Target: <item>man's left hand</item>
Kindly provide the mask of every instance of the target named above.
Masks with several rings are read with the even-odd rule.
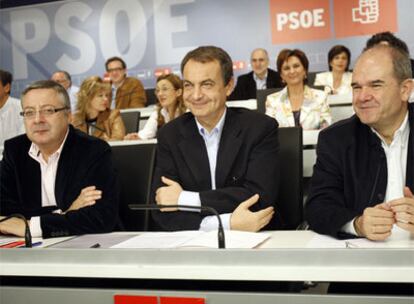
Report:
[[[395,214],[395,217],[397,226],[409,232],[414,233],[414,196],[408,187],[404,187],[404,197],[402,198],[393,200],[389,202],[391,209]]]
[[[166,186],[161,187],[156,190],[156,197],[155,199],[157,204],[166,205],[176,205],[178,204],[178,200],[180,195],[183,190],[179,183],[176,182],[163,176],[161,180]],[[178,209],[177,207],[173,207],[171,208],[167,208],[161,209],[162,212],[166,212],[177,211]]]
[[[12,235],[24,237],[25,233],[25,224],[23,220],[19,218],[11,218],[1,223],[0,224],[0,234]]]

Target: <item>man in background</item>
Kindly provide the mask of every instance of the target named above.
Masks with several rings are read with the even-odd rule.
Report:
[[[74,112],[78,109],[76,109],[77,99],[77,94],[79,90],[79,87],[75,86],[72,84],[72,80],[70,75],[67,71],[59,70],[61,71],[56,71],[52,74],[51,79],[52,80],[58,83],[64,87],[67,91],[70,99],[71,107],[71,111]]]
[[[112,85],[112,99],[111,108],[121,109],[146,107],[146,94],[144,88],[142,84],[138,79],[131,77],[127,77],[126,71],[127,67],[123,59],[119,57],[111,57],[106,61],[105,66],[107,72],[111,81]]]
[[[279,75],[279,73],[269,68],[269,58],[268,54],[266,50],[261,48],[253,50],[251,54],[250,63],[251,63],[252,71],[246,74],[242,75],[238,77],[236,86],[229,98],[229,100],[237,100],[256,99],[256,91],[265,89],[274,88],[280,88],[284,86]]]
[[[12,83],[13,78],[11,73],[7,71],[0,69],[0,153],[1,151],[5,140],[11,138],[20,134],[24,133],[24,126],[22,117],[20,115],[22,108],[19,100],[10,96],[11,89]]]

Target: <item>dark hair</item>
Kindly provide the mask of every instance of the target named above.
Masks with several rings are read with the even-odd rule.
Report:
[[[0,69],[0,80],[3,86],[6,86],[8,83],[11,86],[13,79],[13,77],[11,73],[5,70]]]
[[[174,88],[174,90],[178,90],[183,89],[183,83],[181,79],[177,75],[173,74],[162,74],[157,78],[156,83],[157,83],[163,80],[166,80],[171,83]],[[179,116],[185,113],[186,109],[185,104],[184,106],[183,96],[181,92],[181,95],[177,97],[176,102],[174,109],[174,113],[177,113]],[[165,120],[163,115],[161,114],[161,110],[162,108],[159,101],[157,101],[157,112],[158,116],[157,123],[158,128],[159,128],[165,124]],[[170,120],[172,120],[176,117],[170,117]]]
[[[183,75],[184,68],[188,61],[191,60],[202,63],[206,63],[214,61],[218,61],[220,65],[221,69],[222,76],[225,86],[229,83],[233,76],[233,63],[231,58],[228,53],[221,48],[214,46],[201,46],[187,53],[181,63],[181,72]]]
[[[371,38],[367,40],[365,49],[363,50],[366,50],[382,42],[386,42],[392,47],[396,48],[409,54],[409,50],[407,44],[402,40],[398,38],[392,33],[388,31],[384,32],[382,32],[374,34]]]
[[[112,57],[106,60],[105,64],[105,68],[107,72],[108,71],[108,67],[109,63],[114,62],[112,61],[117,61],[121,62],[122,68],[125,69],[127,68],[125,67],[127,67],[125,62],[122,58],[115,56],[113,57]]]
[[[329,50],[328,55],[328,61],[329,71],[333,70],[332,69],[331,65],[330,65],[335,56],[336,56],[342,53],[346,53],[347,57],[347,65],[345,69],[346,72],[347,70],[348,72],[351,59],[351,55],[350,50],[346,47],[342,45],[335,45]]]
[[[304,52],[298,49],[292,49],[294,50],[288,49],[283,49],[279,54],[277,58],[276,65],[277,65],[277,69],[281,74],[283,64],[291,57],[297,57],[303,66],[305,70],[306,75],[308,74],[309,62],[308,58]],[[305,77],[304,82],[304,84],[307,83],[307,77]]]
[[[71,107],[69,95],[64,87],[54,81],[50,80],[42,80],[31,83],[28,87],[25,88],[21,95],[21,101],[23,102],[24,97],[29,91],[37,89],[50,89],[56,92],[58,96],[60,96],[62,100],[63,106],[67,107],[67,111],[70,112]]]

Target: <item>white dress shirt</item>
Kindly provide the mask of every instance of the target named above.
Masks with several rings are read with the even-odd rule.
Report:
[[[266,75],[261,80],[253,71],[253,77],[256,83],[256,89],[259,90],[267,89],[267,78],[268,74],[266,71]]]
[[[22,110],[20,100],[9,96],[6,102],[0,110],[0,147],[4,146],[4,141],[11,138],[21,134],[25,133],[24,125],[22,116],[19,115]]]
[[[226,110],[216,125],[210,133],[196,120],[197,127],[201,136],[202,136],[206,145],[211,175],[211,180],[212,190],[216,190],[216,182],[215,175],[216,171],[217,155],[222,132],[226,114]],[[198,192],[188,191],[182,191],[179,197],[178,202],[179,205],[187,205],[201,207],[201,200]],[[218,225],[218,221],[216,216],[207,216],[203,218],[199,230],[208,231],[217,229]],[[220,217],[222,221],[224,229],[230,229],[230,220],[231,212],[226,214],[221,214]],[[180,210],[191,211],[195,211],[192,209],[179,208]]]
[[[37,145],[32,143],[30,148],[28,152],[29,156],[35,160],[40,164],[41,172],[41,202],[43,207],[57,206],[56,202],[55,193],[55,183],[59,159],[65,142],[69,131],[68,131],[65,136],[64,140],[58,150],[48,157],[48,162],[44,159]],[[36,216],[31,218],[30,223],[30,230],[33,237],[42,237],[42,232],[40,222],[40,216]],[[61,213],[61,210],[57,210],[53,212]]]
[[[77,105],[77,95],[79,91],[79,87],[72,85],[71,84],[71,88],[70,86],[67,91],[70,99],[71,106],[71,110],[73,113],[77,111],[76,107]]]
[[[142,130],[138,131],[138,135],[140,139],[150,139],[155,138],[157,133],[158,127],[158,113],[157,108],[156,110],[152,112],[145,125]],[[164,118],[165,123],[167,123],[171,120],[168,111],[164,108],[163,107],[160,111],[161,114]],[[176,117],[178,116],[178,108],[176,114],[175,118]]]
[[[399,129],[395,132],[392,143],[389,145],[385,142],[379,133],[372,128],[372,130],[381,140],[381,144],[384,150],[386,156],[388,177],[387,175],[387,187],[384,202],[388,202],[392,200],[404,197],[403,190],[406,183],[406,179],[407,159],[410,128],[408,121],[408,112],[405,118]],[[391,235],[388,239],[394,239],[409,238],[410,234],[409,232],[400,228],[394,224]],[[357,234],[354,228],[354,224],[355,218],[343,226],[342,230],[355,235]]]

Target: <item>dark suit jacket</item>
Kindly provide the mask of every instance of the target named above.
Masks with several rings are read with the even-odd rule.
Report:
[[[257,112],[238,108],[228,108],[218,150],[216,172],[216,190],[211,190],[211,177],[206,147],[203,139],[199,133],[194,116],[190,113],[185,114],[167,124],[159,130],[156,164],[153,182],[153,193],[162,185],[160,176],[165,176],[178,182],[184,190],[199,192],[202,205],[215,208],[219,213],[231,213],[244,200],[256,193],[260,194],[260,200],[251,210],[255,210],[275,205],[278,189],[278,152],[279,148],[277,121]],[[157,212],[152,213],[154,220],[159,225],[158,229],[169,230],[199,229],[202,218],[209,214],[179,211],[175,212]]]
[[[253,71],[246,74],[240,75],[237,79],[236,87],[232,93],[227,100],[239,100],[256,99],[256,83],[253,76]],[[271,69],[268,69],[268,73],[266,81],[267,88],[280,88],[284,87],[280,78],[279,73]]]
[[[317,151],[317,159],[311,183],[310,192],[306,205],[306,217],[311,229],[319,233],[331,235],[337,237],[341,235],[340,230],[342,226],[357,216],[362,214],[365,208],[383,202],[385,197],[387,182],[387,167],[385,154],[379,138],[375,135],[367,125],[362,124],[358,117],[354,116],[346,120],[341,121],[322,131],[319,136]],[[409,104],[409,121],[410,129],[406,175],[406,185],[414,192],[414,104]]]
[[[118,206],[118,194],[115,175],[112,163],[112,156],[110,147],[106,142],[89,136],[70,126],[70,130],[63,148],[58,164],[55,185],[56,207],[41,208],[41,173],[39,163],[28,155],[31,142],[26,135],[16,137],[5,142],[1,172],[0,195],[0,215],[7,215],[14,213],[20,213],[27,217],[39,216],[44,238],[70,235],[107,232],[111,232],[117,222]],[[53,209],[60,209],[66,211],[84,188],[95,184],[97,189],[103,191],[102,198],[93,205],[69,212],[63,215],[52,213]]]

